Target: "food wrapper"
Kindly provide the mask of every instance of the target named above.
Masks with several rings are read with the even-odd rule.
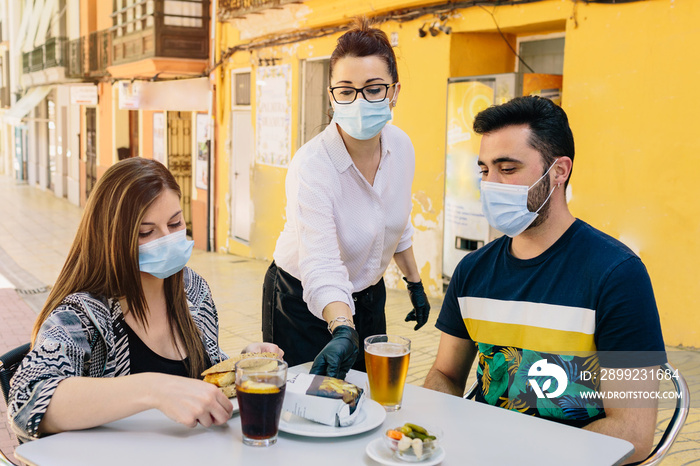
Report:
[[[289,374],[287,381],[283,409],[303,418],[319,423],[337,427],[343,427],[351,425],[355,422],[364,401],[364,391],[357,386],[343,380],[325,376],[306,374]]]

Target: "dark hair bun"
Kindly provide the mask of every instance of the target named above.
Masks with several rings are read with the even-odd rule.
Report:
[[[338,38],[337,45],[331,56],[330,63],[330,75],[332,78],[334,66],[338,59],[348,56],[355,57],[378,56],[386,63],[389,74],[394,82],[398,82],[398,74],[395,54],[386,33],[380,29],[373,27],[371,20],[363,16],[354,18],[348,31]]]

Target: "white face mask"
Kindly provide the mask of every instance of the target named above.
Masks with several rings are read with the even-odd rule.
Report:
[[[334,110],[333,121],[337,123],[348,135],[357,140],[368,140],[378,135],[386,124],[392,117],[390,101],[386,99],[380,102],[369,102],[362,98],[358,98],[350,104],[336,104]]]
[[[552,188],[547,198],[535,213],[528,210],[527,204],[529,191],[547,175],[556,162],[556,160],[539,179],[529,187],[524,185],[513,185],[483,181],[481,181],[481,200],[483,213],[491,226],[512,238],[520,234],[528,228],[536,218],[539,212],[551,196],[556,186]]]
[[[146,272],[160,279],[164,279],[182,270],[190,258],[193,248],[194,242],[187,239],[185,229],[173,233],[139,246],[139,267],[142,272]]]

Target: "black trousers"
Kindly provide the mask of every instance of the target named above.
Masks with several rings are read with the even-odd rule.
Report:
[[[325,321],[314,316],[303,299],[303,289],[300,281],[280,268],[273,262],[266,272],[263,287],[262,320],[263,341],[277,344],[285,353],[283,358],[292,366],[312,361],[332,338]],[[383,278],[378,283],[362,291],[353,294],[355,309],[354,323],[360,338],[359,354],[353,369],[366,371],[364,355],[364,339],[368,336],[386,333],[386,320],[385,313],[386,291]]]

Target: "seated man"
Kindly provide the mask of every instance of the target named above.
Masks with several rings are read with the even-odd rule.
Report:
[[[629,440],[635,446],[634,461],[646,458],[652,447],[656,420],[657,402],[631,398],[612,401],[585,396],[617,391],[657,391],[659,379],[651,374],[667,361],[651,281],[641,260],[623,244],[573,216],[568,209],[565,192],[572,169],[575,145],[565,112],[549,100],[537,97],[522,97],[482,111],[475,119],[474,130],[483,135],[478,162],[482,173],[481,196],[483,212],[490,225],[506,235],[467,255],[458,265],[451,280],[436,327],[443,331],[436,360],[425,380],[425,387],[461,396],[474,359],[478,355],[476,400]],[[633,381],[631,375],[619,380],[599,376],[612,367],[628,367],[648,376]]]

